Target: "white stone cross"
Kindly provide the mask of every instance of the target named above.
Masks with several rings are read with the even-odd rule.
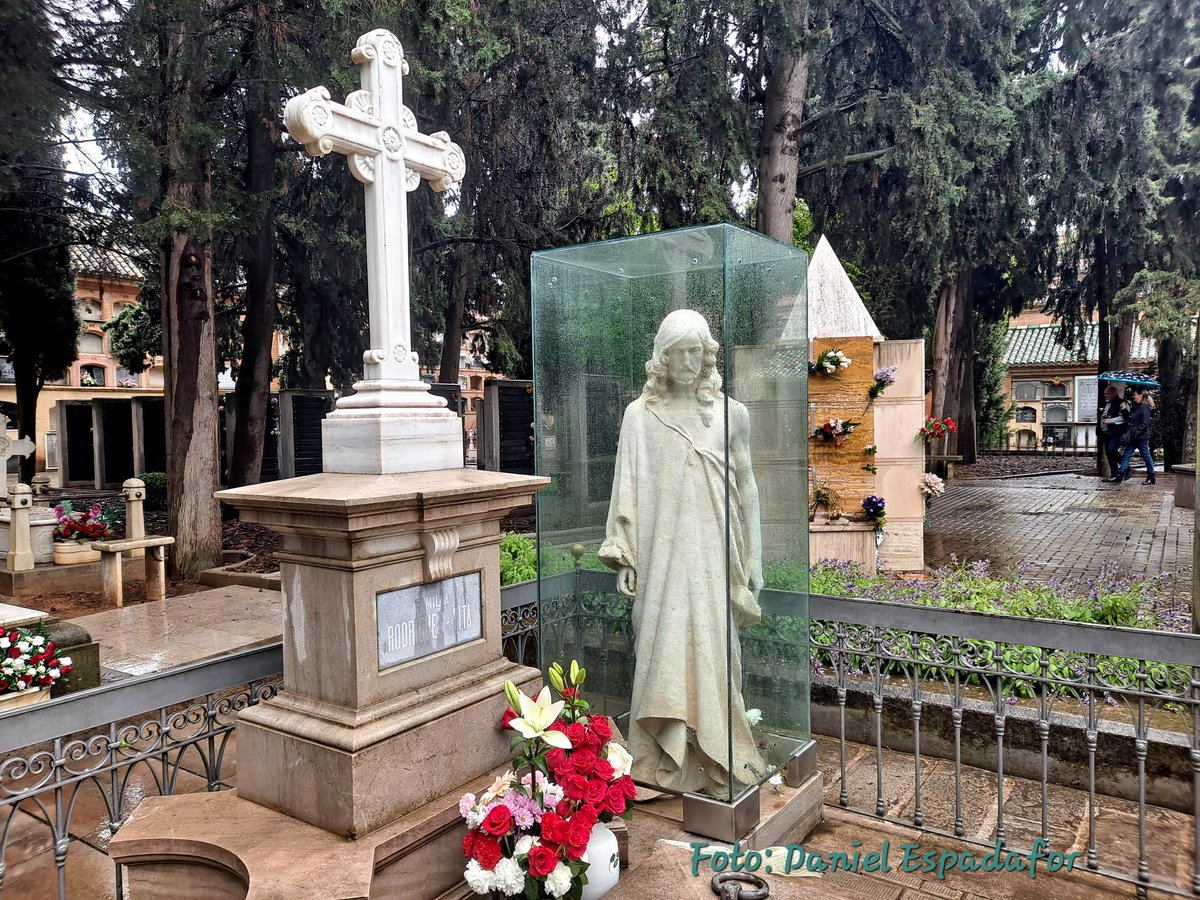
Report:
[[[25,436],[13,441],[0,433],[0,462],[4,462],[13,457],[24,457],[34,452],[35,448],[34,442]]]
[[[466,168],[463,152],[444,131],[429,135],[419,133],[413,112],[403,104],[403,76],[409,72],[401,44],[393,34],[381,28],[360,37],[350,57],[360,68],[362,89],[347,96],[345,105],[333,103],[325,87],[316,87],[288,101],[285,112],[286,130],[315,157],[334,152],[346,154],[353,175],[365,185],[370,331],[371,348],[364,355],[365,382],[384,382],[366,385],[349,405],[339,402],[339,408],[395,404],[382,399],[389,393],[386,382],[419,380],[419,371],[411,340],[408,231],[406,191],[415,190],[424,177],[436,191],[443,191],[463,179]]]

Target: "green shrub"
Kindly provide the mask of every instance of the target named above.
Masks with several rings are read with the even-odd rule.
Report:
[[[167,505],[167,476],[165,472],[146,472],[138,476],[146,485],[144,511],[166,511]]]
[[[529,536],[507,531],[500,542],[500,577],[502,587],[537,578],[537,554],[534,542]]]

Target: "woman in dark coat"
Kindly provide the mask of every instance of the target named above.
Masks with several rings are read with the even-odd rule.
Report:
[[[1133,392],[1133,405],[1126,418],[1127,426],[1125,433],[1121,440],[1124,450],[1118,470],[1110,481],[1119,483],[1128,478],[1129,466],[1135,450],[1139,452],[1145,463],[1147,476],[1143,484],[1155,484],[1155,469],[1149,445],[1150,423],[1152,404],[1144,387],[1134,387]]]

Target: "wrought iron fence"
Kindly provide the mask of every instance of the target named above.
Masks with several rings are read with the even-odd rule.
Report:
[[[1012,423],[1003,436],[991,440],[981,439],[979,445],[980,452],[1048,456],[1091,456],[1097,452],[1097,424],[1093,422],[1082,422],[1042,423],[1040,435],[1018,420]]]
[[[1133,885],[1141,897],[1149,890],[1200,897],[1200,838],[1195,825],[1200,806],[1200,637],[812,595],[806,653],[811,652],[814,731],[838,738],[840,806],[984,846],[989,842],[967,833],[963,791],[965,765],[995,774],[995,838],[1013,850],[1030,850],[1006,817],[1005,776],[1029,778],[1040,788],[1040,838],[1050,838],[1050,785],[1080,783],[1087,796],[1087,869]],[[99,791],[109,830],[116,831],[126,819],[126,789],[135,770],[148,772],[158,793],[172,794],[185,767],[199,774],[208,790],[221,790],[224,753],[239,710],[275,695],[282,666],[281,646],[275,644],[70,696],[39,708],[0,716],[0,897],[13,825],[19,806],[47,828],[54,847],[58,897],[65,898],[71,819],[84,791]],[[613,574],[575,570],[535,584],[516,585],[502,590],[502,638],[508,657],[536,665],[541,615],[571,623],[582,646],[604,651],[595,663],[589,659],[589,682],[623,678],[631,653],[628,602],[616,593]],[[743,651],[788,672],[797,645],[794,595],[768,590],[762,593],[763,623],[743,632]],[[1173,861],[1151,859],[1148,810],[1153,805],[1175,809],[1191,818],[1191,888],[1171,880]],[[1136,809],[1137,859],[1126,870],[1108,863],[1099,798],[1105,794],[1129,797]],[[912,753],[912,809],[896,817],[885,802],[884,748]],[[926,801],[929,756],[953,760],[953,801],[941,819]],[[851,785],[847,777],[847,749],[856,742],[874,749],[874,783]]]
[[[1084,786],[1087,824],[1086,869],[1135,886],[1138,897],[1153,889],[1171,894],[1200,896],[1200,711],[1200,637],[818,595],[810,597],[807,652],[811,652],[813,731],[838,738],[839,805],[860,813],[988,847],[998,840],[1009,850],[1031,852],[1034,838],[1051,839],[1050,785]],[[554,655],[570,644],[586,656],[594,693],[627,669],[632,652],[628,601],[616,594],[614,574],[579,570],[575,587],[562,575],[544,581],[538,609],[526,603],[506,631],[506,640],[536,641],[539,623]],[[768,590],[762,593],[763,622],[741,633],[747,680],[752,677],[750,659],[767,660],[774,678],[785,672],[797,645],[794,595]],[[1151,860],[1148,808],[1153,805],[1179,811],[1191,820],[1191,885],[1182,887],[1174,881],[1174,858]],[[1105,826],[1098,821],[1102,796],[1125,798],[1136,805],[1136,859],[1124,868],[1105,852]],[[995,831],[986,840],[967,833],[964,809],[964,765],[994,773]],[[1029,779],[1039,788],[1038,828],[1013,830],[1006,818],[1005,776]],[[911,809],[901,818],[886,803],[885,748],[912,754]],[[943,820],[932,814],[924,798],[929,757],[953,760],[953,802]],[[874,747],[875,778],[869,796],[857,796],[847,776],[847,749],[855,743]],[[1109,846],[1121,843],[1110,831]]]
[[[275,695],[282,666],[282,647],[278,643],[69,696],[45,705],[0,716],[0,893],[3,897],[9,847],[18,815],[24,813],[47,829],[54,849],[55,888],[59,900],[67,899],[67,866],[72,818],[86,792],[97,791],[104,807],[105,827],[114,834],[126,820],[130,779],[138,770],[145,771],[160,795],[174,794],[184,766],[205,780],[209,791],[221,790],[225,751],[239,711]],[[118,897],[123,895],[120,866],[115,873]]]

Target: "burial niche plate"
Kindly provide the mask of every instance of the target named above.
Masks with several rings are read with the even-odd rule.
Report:
[[[382,670],[481,638],[481,590],[480,573],[473,572],[426,584],[376,593],[377,611],[379,669]]]

